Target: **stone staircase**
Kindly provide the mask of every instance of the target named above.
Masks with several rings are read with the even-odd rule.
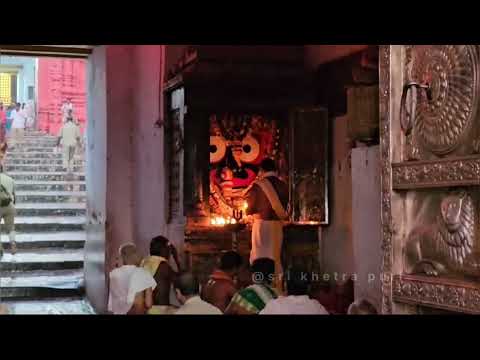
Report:
[[[15,180],[17,197],[15,226],[17,234],[16,238],[18,251],[16,255],[11,255],[8,237],[2,230],[1,240],[6,251],[0,262],[0,301],[8,306],[10,313],[17,314],[84,314],[93,313],[93,309],[84,298],[84,277],[83,268],[85,235],[86,195],[83,154],[76,154],[74,173],[71,177],[63,169],[61,152],[54,149],[58,138],[35,131],[29,131],[15,149],[8,151],[5,162],[5,172]]]

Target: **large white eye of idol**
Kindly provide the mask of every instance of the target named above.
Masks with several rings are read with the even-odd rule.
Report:
[[[243,139],[242,143],[243,153],[240,160],[246,163],[250,163],[256,160],[258,157],[260,153],[260,146],[257,140],[253,137],[249,135]]]
[[[224,157],[225,156],[227,147],[226,146],[226,142],[224,138],[220,136],[210,136],[210,163],[217,163],[221,161]]]

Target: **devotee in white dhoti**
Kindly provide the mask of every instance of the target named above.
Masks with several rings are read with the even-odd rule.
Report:
[[[281,283],[279,280],[282,272],[281,257],[281,253],[283,238],[283,223],[288,217],[287,209],[288,205],[288,185],[278,177],[274,160],[270,159],[266,159],[261,162],[258,178],[246,191],[246,199],[248,207],[246,211],[248,215],[253,215],[253,224],[251,238],[252,243],[250,257],[250,265],[258,258],[269,258],[275,261],[275,279],[274,284],[276,288],[280,290]]]
[[[20,103],[16,103],[16,108],[12,111],[10,115],[12,119],[12,136],[11,140],[12,148],[23,138],[26,125],[26,120],[23,111],[22,112]]]
[[[136,249],[135,244],[126,244],[120,248],[120,259],[122,266],[113,270],[110,274],[110,287],[108,305],[108,310],[114,314],[133,314],[137,315],[146,313],[153,303],[153,291],[156,287],[156,283],[152,275],[146,270],[139,266],[141,262],[141,258]]]
[[[26,119],[26,128],[31,129],[34,127],[35,123],[35,114],[34,105],[33,101],[29,100],[26,104],[24,111],[24,115]]]
[[[74,168],[74,155],[76,150],[80,143],[81,139],[81,133],[79,128],[73,121],[73,117],[68,117],[65,124],[61,128],[58,140],[57,146],[62,145],[63,149],[63,166],[69,173],[73,172]]]

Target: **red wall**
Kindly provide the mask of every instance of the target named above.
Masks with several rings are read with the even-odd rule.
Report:
[[[67,98],[71,98],[74,105],[74,117],[78,118],[82,129],[85,129],[87,108],[86,91],[86,61],[82,60],[45,58],[39,58],[38,67],[38,107],[37,128],[52,134],[57,134],[62,123],[62,118],[61,107],[63,103]]]

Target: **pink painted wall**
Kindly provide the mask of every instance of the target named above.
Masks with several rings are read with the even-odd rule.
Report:
[[[133,48],[133,68],[136,75],[133,83],[135,90],[133,97],[134,114],[132,121],[133,171],[136,175],[133,197],[134,234],[135,242],[143,254],[148,254],[150,241],[154,237],[158,235],[168,235],[165,219],[165,168],[163,150],[164,130],[154,126],[155,122],[162,116],[162,99],[161,84],[163,80],[165,46],[159,45],[138,45]]]
[[[38,107],[37,128],[52,134],[57,134],[62,122],[61,106],[67,98],[71,98],[74,105],[74,116],[79,120],[82,130],[85,128],[87,118],[86,69],[87,62],[85,60],[49,58],[39,58],[38,65]]]

